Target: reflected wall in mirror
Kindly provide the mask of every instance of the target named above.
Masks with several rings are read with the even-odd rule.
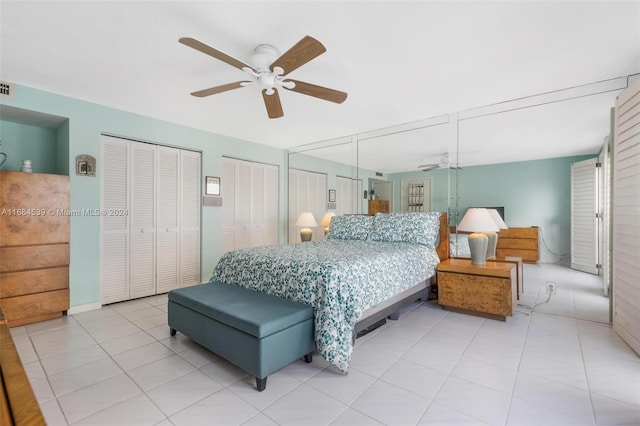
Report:
[[[331,212],[337,215],[362,213],[364,204],[362,178],[357,172],[356,148],[350,137],[298,147],[288,152],[288,162],[289,166],[288,179],[288,216],[289,242],[300,242],[299,228],[295,225],[298,216],[304,212],[311,212],[319,223],[326,212]],[[325,239],[324,227],[320,226],[313,229],[312,241]],[[328,202],[328,189],[335,190],[335,202]]]
[[[303,153],[329,162],[326,168],[318,167],[313,170],[327,176],[327,188],[333,188],[336,174],[331,164],[338,163],[349,168],[345,174],[362,185],[360,210],[355,209],[350,212],[362,214],[369,213],[367,196],[374,190],[375,198],[389,202],[389,211],[448,211],[451,230],[455,228],[469,207],[504,206],[507,225],[511,227],[537,227],[540,231],[540,261],[568,263],[571,244],[570,239],[570,172],[572,163],[598,155],[605,139],[610,135],[612,108],[617,94],[629,83],[623,78],[503,102],[355,135],[343,140],[342,152],[325,148]],[[291,157],[291,168],[308,169],[305,165],[296,165],[298,152]],[[422,199],[414,197],[416,189],[422,187]],[[290,223],[296,213],[290,209]]]

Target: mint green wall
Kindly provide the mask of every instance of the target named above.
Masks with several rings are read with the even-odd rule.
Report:
[[[202,176],[222,176],[222,157],[226,156],[276,165],[280,167],[280,194],[286,194],[285,181],[284,153],[281,149],[277,149],[135,114],[23,86],[16,85],[13,99],[3,98],[0,102],[6,105],[67,118],[69,123],[52,132],[49,138],[54,146],[58,138],[63,142],[59,150],[50,150],[42,144],[39,148],[43,151],[30,157],[39,160],[34,162],[34,170],[56,173],[60,164],[60,172],[71,172],[71,209],[94,209],[100,207],[101,157],[101,133],[143,141],[202,151]],[[71,220],[71,255],[70,278],[71,306],[98,303],[100,299],[100,218],[75,216]],[[201,279],[206,281],[221,255],[221,208],[203,207],[202,213]],[[81,154],[93,155],[97,160],[96,177],[75,176],[74,171],[75,157]],[[286,241],[286,212],[285,197],[280,198],[281,241]],[[16,155],[8,152],[10,160],[23,160]],[[41,157],[49,160],[46,167],[39,164]],[[17,132],[9,125],[10,132]],[[6,149],[3,136],[3,152]],[[7,122],[3,122],[3,133]]]
[[[22,164],[22,160],[31,160],[33,172],[38,173],[43,173],[54,174],[58,173],[58,153],[57,133],[55,129],[51,129],[29,125],[20,124],[4,120],[0,122],[0,139],[2,143],[0,150],[7,154],[7,161],[2,165],[2,170],[15,171],[20,171]]]

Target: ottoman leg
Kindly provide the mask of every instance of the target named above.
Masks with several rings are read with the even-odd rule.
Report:
[[[256,386],[258,391],[263,391],[266,387],[267,377],[263,378],[260,378],[256,377]]]
[[[305,355],[304,356],[304,361],[307,363],[311,363],[312,361],[312,353],[310,353]]]
[[[177,332],[178,331],[172,328],[170,328],[170,336],[175,336]]]

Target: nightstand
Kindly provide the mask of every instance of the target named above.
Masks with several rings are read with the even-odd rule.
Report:
[[[517,267],[515,263],[489,262],[484,265],[473,265],[470,259],[455,258],[446,260],[438,264],[437,268],[438,290],[438,303],[449,310],[505,321],[507,316],[511,316],[516,305],[516,271]]]

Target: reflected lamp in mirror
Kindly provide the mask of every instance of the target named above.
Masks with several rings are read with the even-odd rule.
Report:
[[[335,212],[331,212],[327,211],[321,219],[320,226],[324,227],[324,233],[325,237],[328,234],[331,220],[331,218],[335,216]]]
[[[496,255],[497,242],[498,238],[498,234],[495,232],[486,232],[488,239],[487,254],[486,259],[495,259]],[[495,223],[499,229],[509,229],[496,209],[486,209]]]
[[[464,232],[470,232],[468,239],[470,249],[472,265],[486,265],[488,238],[484,233],[489,232],[496,232],[500,230],[486,208],[469,208],[465,214],[457,229]]]
[[[298,217],[295,225],[302,228],[300,231],[301,242],[306,242],[311,241],[313,232],[310,228],[319,226],[318,225],[312,213],[310,212],[302,212]]]

